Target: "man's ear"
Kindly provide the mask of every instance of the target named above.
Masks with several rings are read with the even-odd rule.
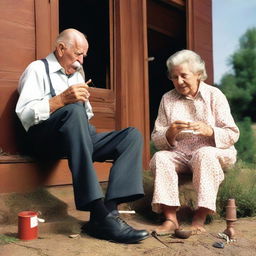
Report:
[[[57,48],[58,55],[61,57],[63,56],[65,48],[66,48],[64,44],[61,42],[57,45],[56,49]]]

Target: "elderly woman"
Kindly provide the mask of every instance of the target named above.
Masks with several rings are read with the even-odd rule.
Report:
[[[175,89],[171,90],[163,95],[160,105],[158,115],[152,135],[152,139],[156,147],[159,151],[155,153],[150,163],[150,167],[155,176],[154,181],[154,190],[152,204],[153,211],[158,213],[163,212],[166,220],[155,230],[158,235],[170,234],[174,230],[179,228],[176,212],[180,205],[178,187],[178,174],[188,172],[193,173],[193,185],[197,195],[196,209],[192,223],[192,230],[199,232],[205,231],[204,224],[207,215],[216,212],[216,199],[219,186],[224,178],[223,168],[227,167],[234,164],[236,160],[236,151],[233,144],[239,139],[239,130],[235,123],[231,114],[229,105],[225,96],[218,88],[209,85],[203,82],[207,77],[204,62],[199,55],[192,51],[188,50],[182,50],[174,54],[168,58],[167,64],[169,79],[173,82]]]

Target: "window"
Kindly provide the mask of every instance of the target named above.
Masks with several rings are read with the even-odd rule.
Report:
[[[66,0],[59,0],[59,32],[67,28],[73,28],[77,29],[86,35],[89,43],[89,49],[88,54],[84,61],[84,68],[86,79],[91,78],[95,86],[99,88],[110,88],[110,57],[109,14],[109,0],[78,0],[74,1]]]

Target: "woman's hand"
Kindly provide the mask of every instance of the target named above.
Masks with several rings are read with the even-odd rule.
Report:
[[[175,145],[176,138],[179,133],[183,130],[192,130],[203,136],[211,137],[213,135],[213,131],[212,127],[208,125],[203,122],[199,121],[198,122],[182,121],[178,120],[178,121],[173,122],[169,127],[166,133],[166,137],[170,145]]]
[[[212,127],[207,124],[203,123],[205,122],[197,121],[199,122],[190,122],[189,124],[189,128],[187,129],[190,129],[194,131],[199,133],[200,135],[210,137],[213,135],[213,131]]]
[[[190,122],[177,120],[178,121],[173,122],[169,127],[166,133],[166,137],[170,145],[174,145],[175,143],[176,136],[183,130],[186,129],[190,129],[189,126]]]

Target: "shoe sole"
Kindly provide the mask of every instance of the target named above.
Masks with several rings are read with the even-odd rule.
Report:
[[[90,236],[94,237],[95,238],[105,240],[111,242],[120,243],[129,244],[133,244],[137,243],[146,239],[150,236],[149,234],[146,236],[140,238],[128,240],[128,241],[117,240],[109,239],[110,238],[103,236],[105,235],[99,235],[94,233],[89,230],[83,230],[83,232]]]

